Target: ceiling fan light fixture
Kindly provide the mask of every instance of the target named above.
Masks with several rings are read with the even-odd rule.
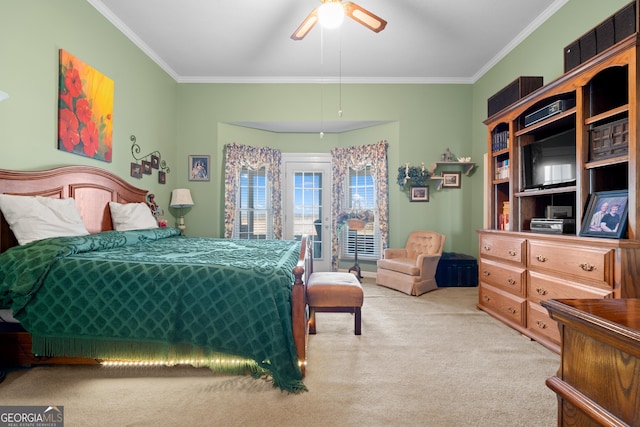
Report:
[[[387,24],[385,20],[356,4],[350,1],[343,2],[342,0],[320,0],[322,4],[310,13],[292,35],[290,39],[297,40],[302,40],[318,21],[324,29],[338,28],[344,20],[345,15],[373,31],[377,33],[383,30]]]
[[[367,14],[363,13],[359,10],[354,10],[353,15],[356,19],[374,31],[381,27],[382,23],[376,19]]]
[[[317,9],[314,9],[305,19],[302,24],[298,27],[294,33],[292,34],[291,39],[296,40],[301,40],[315,25],[318,22]]]
[[[323,28],[332,29],[339,27],[343,23],[345,14],[344,9],[341,3],[331,1],[323,3],[318,9],[318,19]]]

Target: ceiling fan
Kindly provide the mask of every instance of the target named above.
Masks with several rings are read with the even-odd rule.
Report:
[[[292,40],[300,40],[306,36],[308,32],[312,29],[319,20],[323,19],[322,15],[324,10],[332,8],[341,14],[339,23],[343,19],[344,15],[348,16],[352,19],[377,33],[383,30],[386,26],[387,22],[373,13],[350,1],[344,2],[341,0],[320,0],[322,5],[313,9],[311,13],[307,16],[301,24],[291,36]]]

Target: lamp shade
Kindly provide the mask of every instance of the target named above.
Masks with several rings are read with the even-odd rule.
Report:
[[[2,101],[9,98],[9,95],[7,93],[0,90],[0,101]]]
[[[174,208],[184,208],[193,206],[194,204],[191,194],[189,189],[174,189],[172,192],[170,206]]]

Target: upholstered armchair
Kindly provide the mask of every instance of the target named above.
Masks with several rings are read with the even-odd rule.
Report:
[[[405,248],[389,248],[384,250],[384,258],[377,261],[377,273],[376,284],[398,290],[407,294],[418,296],[437,288],[435,276],[438,263],[442,254],[446,236],[433,231],[414,231],[408,237]]]

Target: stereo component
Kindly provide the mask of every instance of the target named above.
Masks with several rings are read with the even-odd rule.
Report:
[[[524,121],[524,126],[526,127],[536,123],[554,115],[558,114],[571,108],[575,106],[575,99],[566,99],[564,100],[558,100],[536,111],[525,116]]]

